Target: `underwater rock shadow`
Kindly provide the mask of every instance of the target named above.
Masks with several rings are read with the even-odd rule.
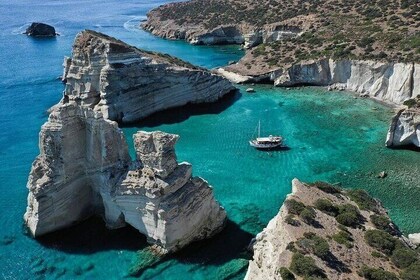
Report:
[[[218,114],[224,111],[235,103],[242,95],[239,90],[234,90],[230,92],[217,101],[211,103],[199,104],[192,104],[190,103],[183,106],[168,109],[154,113],[146,118],[139,121],[128,124],[120,124],[121,127],[153,127],[158,126],[164,124],[173,124],[182,122],[188,119],[192,116],[201,115],[214,114]]]
[[[167,261],[174,260],[178,263],[199,265],[192,268],[192,270],[199,269],[203,266],[217,266],[221,267],[236,259],[242,259],[246,260],[246,265],[232,272],[230,276],[223,279],[227,279],[233,277],[237,274],[244,273],[247,268],[248,260],[253,256],[247,249],[254,235],[241,229],[239,225],[228,219],[225,227],[222,231],[211,238],[194,242],[177,252],[165,256],[150,262],[146,262],[142,259],[137,260],[140,263],[145,263],[137,266],[136,271],[131,271],[130,276],[133,277],[141,277],[148,269],[152,269],[162,265]],[[159,277],[160,272],[156,270],[153,274],[154,277]]]
[[[47,234],[36,239],[43,246],[68,253],[77,254],[91,254],[102,251],[120,250],[137,251],[145,248],[150,245],[146,242],[146,237],[129,225],[123,228],[110,230],[111,229],[106,228],[104,221],[99,217],[92,217],[76,225]]]

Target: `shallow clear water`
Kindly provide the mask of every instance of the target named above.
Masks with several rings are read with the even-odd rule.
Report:
[[[40,127],[47,117],[45,111],[60,99],[63,86],[56,78],[60,75],[63,55],[70,55],[72,42],[77,32],[86,28],[104,32],[142,48],[170,53],[201,66],[212,68],[240,58],[243,53],[236,47],[195,47],[182,42],[166,41],[152,36],[136,27],[149,9],[166,1],[94,1],[22,1],[2,1],[0,5],[0,144],[0,278],[11,279],[105,279],[120,279],[148,262],[150,266],[139,278],[180,279],[241,279],[245,273],[248,256],[244,250],[249,241],[277,212],[285,196],[290,190],[290,181],[295,177],[305,181],[323,180],[342,182],[344,186],[364,188],[382,200],[399,226],[407,233],[420,231],[419,152],[385,149],[383,143],[392,110],[368,100],[355,99],[349,94],[330,92],[313,88],[289,90],[272,88],[268,86],[256,86],[257,94],[242,93],[225,98],[222,102],[211,106],[175,109],[152,117],[134,127],[123,128],[132,147],[131,136],[137,129],[153,130],[158,129],[182,135],[177,147],[179,160],[192,162],[194,173],[207,179],[214,187],[216,197],[228,211],[230,221],[225,231],[211,240],[195,244],[169,259],[156,260],[147,252],[145,239],[130,228],[114,231],[107,231],[100,220],[95,219],[36,241],[26,235],[22,223],[22,216],[25,210],[27,191],[25,187],[31,163],[38,153],[37,141]],[[267,153],[253,150],[247,143],[260,119],[264,133],[282,133],[291,149]],[[41,21],[53,24],[61,35],[55,39],[32,39],[20,34],[31,21]],[[384,169],[389,175],[386,179],[377,179],[376,175]]]

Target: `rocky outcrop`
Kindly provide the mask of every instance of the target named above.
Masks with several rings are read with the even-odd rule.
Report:
[[[190,67],[173,58],[155,53],[145,53],[107,36],[86,30],[77,36],[72,59],[65,59],[64,77],[67,83],[63,99],[52,108],[47,122],[42,126],[39,138],[40,154],[33,163],[28,182],[28,204],[24,219],[32,235],[36,237],[67,227],[93,216],[102,216],[108,228],[118,228],[129,224],[147,236],[149,243],[156,245],[162,253],[175,251],[194,241],[212,236],[223,228],[227,214],[214,198],[212,189],[204,179],[192,176],[192,166],[187,163],[177,163],[174,146],[179,136],[160,132],[138,132],[134,137],[137,159],[131,162],[125,137],[115,120],[124,122],[137,120],[156,111],[190,102],[211,102],[233,88],[228,81],[202,70]]]
[[[40,154],[33,163],[28,182],[29,193],[27,210],[24,219],[33,236],[39,236],[66,227],[83,220],[95,214],[103,214],[105,203],[110,201],[109,196],[120,177],[125,173],[130,161],[127,145],[122,132],[114,122],[103,119],[101,115],[88,108],[84,108],[75,104],[63,104],[52,111],[47,122],[42,126],[39,140]]]
[[[57,35],[57,34],[54,27],[50,25],[44,23],[40,23],[34,22],[27,28],[24,34],[35,37],[53,37]]]
[[[235,89],[229,81],[217,75],[167,55],[143,51],[116,39],[93,31],[84,31],[77,35],[73,48],[72,59],[66,58],[64,62],[65,69],[63,79],[66,83],[64,100],[73,100],[80,104],[91,108],[95,111],[101,112],[105,118],[123,123],[128,123],[136,121],[158,111],[191,103],[198,103],[213,102]]]
[[[394,147],[412,145],[420,147],[420,109],[400,109],[392,119],[388,132],[386,142],[386,146],[390,147]]]
[[[129,224],[147,236],[149,243],[157,245],[163,253],[175,251],[194,241],[210,237],[222,229],[226,218],[226,213],[214,199],[212,189],[205,180],[198,177],[192,177],[192,166],[187,163],[177,164],[174,146],[179,136],[160,132],[138,132],[134,137],[137,158],[135,162],[130,162],[127,145],[123,134],[115,122],[103,119],[101,115],[91,109],[72,104],[64,104],[52,112],[47,123],[42,128],[40,135],[40,154],[33,164],[28,183],[29,192],[28,205],[24,218],[29,229],[35,237],[67,227],[95,215],[101,215],[109,228],[118,228]]]
[[[251,245],[254,255],[250,262],[245,279],[249,280],[262,279],[295,279],[294,277],[325,279],[366,279],[362,275],[367,268],[384,270],[398,275],[400,271],[388,258],[384,259],[374,255],[381,255],[374,246],[375,242],[368,243],[365,235],[371,235],[371,240],[383,235],[404,247],[410,252],[410,243],[401,235],[396,227],[389,219],[384,208],[376,201],[369,197],[352,195],[345,191],[325,183],[306,184],[294,179],[292,183],[292,193],[288,195],[278,214],[272,219],[264,230],[258,234]],[[343,220],[336,214],[345,211],[355,211],[359,216],[357,224],[349,227],[347,218],[349,214]],[[384,220],[383,224],[377,221]]]
[[[132,168],[115,192],[115,202],[121,209],[127,223],[131,225],[147,236],[150,243],[156,244],[163,248],[165,252],[177,250],[194,241],[210,237],[222,229],[226,218],[226,213],[214,199],[212,189],[204,179],[197,177],[191,177],[193,167],[187,163],[177,164],[174,146],[179,136],[157,132],[152,133],[138,132],[134,137],[137,158],[137,162],[141,167]]]

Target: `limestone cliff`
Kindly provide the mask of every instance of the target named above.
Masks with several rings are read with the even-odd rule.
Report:
[[[36,237],[74,224],[94,215],[101,215],[109,228],[118,228],[129,224],[148,237],[148,242],[157,245],[163,253],[175,251],[194,241],[210,237],[222,229],[226,218],[226,213],[214,199],[212,189],[205,180],[198,177],[192,177],[192,166],[187,163],[177,164],[174,146],[179,136],[160,132],[138,132],[134,137],[137,160],[130,163],[127,147],[124,136],[115,122],[104,119],[91,109],[72,104],[67,104],[57,108],[51,114],[49,120],[42,128],[40,135],[40,143],[41,153],[33,164],[28,184],[29,191],[28,204],[24,219],[32,234]]]
[[[177,164],[174,146],[179,136],[157,132],[150,133],[138,132],[134,137],[138,164],[130,170],[116,191],[114,200],[121,210],[125,218],[126,222],[148,236],[149,242],[156,244],[164,248],[165,252],[178,250],[193,241],[210,237],[222,229],[226,218],[226,213],[214,199],[212,189],[206,181],[198,177],[192,177],[192,165],[185,163]]]
[[[202,103],[216,101],[224,95],[236,89],[226,80],[219,76],[170,56],[141,50],[116,39],[97,32],[87,30],[78,34],[74,43],[72,58],[65,58],[63,79],[66,83],[64,95],[64,100],[73,100],[80,104],[91,108],[102,113],[104,118],[124,123],[134,122],[155,112],[189,103]]]
[[[52,108],[47,122],[42,127],[39,136],[40,154],[33,163],[28,182],[28,204],[24,219],[30,231],[35,237],[67,227],[95,215],[102,216],[108,228],[118,228],[129,224],[147,236],[149,243],[157,245],[163,253],[175,251],[196,240],[207,238],[220,231],[225,223],[226,213],[214,198],[212,189],[206,181],[198,177],[192,177],[192,166],[187,163],[177,164],[174,146],[179,136],[158,132],[138,132],[134,137],[137,159],[132,162],[129,155],[126,140],[116,121],[125,122],[135,121],[160,110],[189,103],[214,101],[234,88],[227,80],[169,56],[141,51],[111,37],[91,31],[84,31],[77,36],[73,50],[73,58],[65,60],[64,78],[66,85],[63,99]]]
[[[386,144],[389,147],[395,147],[399,146],[412,145],[420,147],[420,109],[400,109],[391,121],[391,124],[387,135]]]
[[[245,278],[249,280],[258,279],[313,279],[370,279],[371,274],[379,274],[385,279],[398,279],[396,275],[401,274],[409,274],[413,270],[418,269],[418,254],[412,248],[413,244],[401,235],[396,227],[389,219],[384,208],[375,200],[362,191],[345,191],[339,188],[324,183],[306,184],[294,179],[292,183],[292,193],[288,195],[278,214],[272,219],[264,230],[257,235],[252,246],[254,253]],[[402,265],[400,261],[405,256],[412,256],[409,262]],[[383,245],[385,239],[389,247]]]
[[[292,65],[285,69],[279,69],[271,71],[255,76],[250,75],[237,66],[221,68],[218,72],[228,78],[235,82],[246,82],[257,81],[263,79],[269,79],[277,86],[297,86],[302,85],[325,86],[342,90],[347,90],[368,95],[379,100],[394,104],[401,104],[405,101],[420,94],[420,65],[412,63],[392,63],[369,61],[321,59],[317,60],[306,61]]]

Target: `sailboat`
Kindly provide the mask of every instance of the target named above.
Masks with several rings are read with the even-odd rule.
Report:
[[[253,147],[257,149],[271,149],[281,147],[283,143],[283,138],[280,136],[276,136],[270,135],[267,137],[261,137],[260,133],[261,131],[261,125],[259,120],[258,127],[258,137],[255,139],[250,139],[249,144]]]

